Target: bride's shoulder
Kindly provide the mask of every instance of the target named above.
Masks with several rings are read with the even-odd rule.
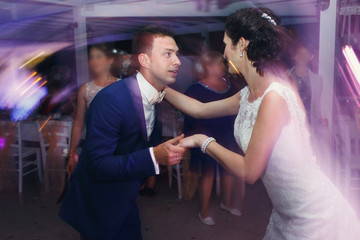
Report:
[[[277,81],[273,81],[270,85],[270,86],[282,88],[291,88],[293,87],[291,83],[287,81],[283,80],[275,80]]]
[[[281,119],[282,119],[284,124],[290,119],[290,113],[288,107],[286,93],[286,86],[276,83],[273,83],[269,88],[267,92],[264,96],[261,102],[261,106],[260,107],[259,112],[265,112],[267,117],[271,117],[278,116],[280,120]],[[262,115],[264,114],[259,114]]]
[[[288,82],[284,81],[278,81],[271,83],[271,84],[265,92],[263,102],[267,102],[267,104],[268,104],[276,106],[283,106],[285,111],[287,108],[286,112],[288,112],[290,107],[292,109],[298,108],[298,102],[301,101],[297,90],[296,88],[297,87],[292,84]]]
[[[266,91],[267,92],[274,91],[281,95],[291,93],[297,93],[296,86],[295,86],[289,82],[284,80],[280,80],[272,82]]]

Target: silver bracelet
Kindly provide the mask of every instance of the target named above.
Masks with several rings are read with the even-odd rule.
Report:
[[[202,153],[206,154],[206,149],[211,142],[216,141],[215,138],[211,137],[210,137],[205,141],[204,142],[201,147],[201,149]]]

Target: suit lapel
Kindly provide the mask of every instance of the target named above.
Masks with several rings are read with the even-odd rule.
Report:
[[[141,125],[141,131],[143,136],[145,140],[147,140],[147,136],[146,123],[145,118],[143,105],[142,101],[142,97],[138,83],[136,77],[136,75],[134,75],[128,79],[127,84],[130,91],[136,112]]]
[[[151,135],[150,143],[153,145],[156,145],[160,143],[161,142],[162,132],[162,123],[160,119],[158,118],[159,116],[159,104],[155,105],[155,119],[153,131]]]

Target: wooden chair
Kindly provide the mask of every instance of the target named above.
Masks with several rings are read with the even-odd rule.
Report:
[[[4,138],[6,143],[4,147],[1,151],[3,156],[6,156],[6,158],[11,158],[15,159],[16,163],[16,170],[18,173],[18,190],[20,194],[23,190],[23,177],[33,172],[37,171],[38,173],[39,181],[42,182],[43,178],[42,166],[41,162],[40,153],[40,149],[32,147],[23,147],[22,128],[22,123],[20,122],[0,121],[0,125],[1,129],[0,133]]]
[[[42,122],[37,120],[37,125],[39,136],[40,146],[44,169],[45,189],[48,193],[49,189],[49,171],[56,172],[60,172],[61,175],[65,176],[65,163],[63,160],[63,151],[70,148],[70,143],[72,127],[72,121],[59,121],[51,120]],[[49,162],[49,157],[50,155],[58,159],[62,159],[59,161],[61,165],[57,166],[54,162]]]
[[[173,178],[175,178],[177,182],[178,194],[178,199],[182,199],[183,198],[182,195],[182,165],[181,163],[173,166],[169,166],[168,168],[168,172],[169,188],[172,188],[172,182]],[[172,137],[178,137],[177,130],[178,125],[177,127],[178,122],[175,120],[176,121],[172,121]]]

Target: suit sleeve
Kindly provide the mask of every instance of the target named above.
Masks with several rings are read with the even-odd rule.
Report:
[[[119,139],[123,138],[122,131],[125,119],[122,111],[124,104],[118,104],[124,102],[114,100],[114,96],[99,93],[93,101],[88,111],[87,120],[86,152],[87,156],[86,161],[86,170],[91,180],[98,182],[124,181],[142,178],[153,175],[155,175],[155,171],[154,166],[149,149],[140,150],[129,154],[121,155],[114,155]]]

